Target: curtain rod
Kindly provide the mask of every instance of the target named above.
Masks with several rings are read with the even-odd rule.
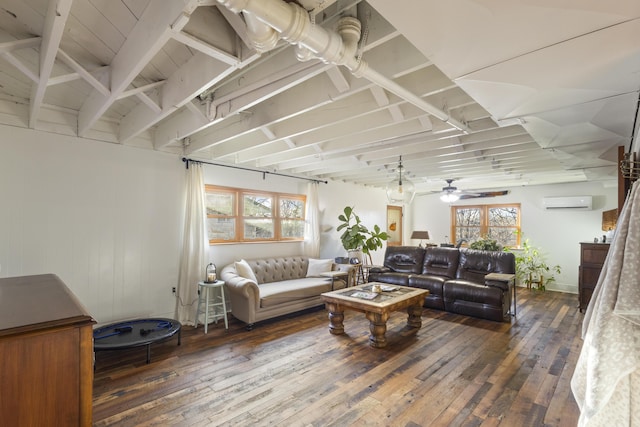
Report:
[[[216,163],[209,162],[205,161],[195,160],[183,157],[182,160],[186,165],[187,170],[189,166],[189,162],[230,168],[248,171],[255,172],[263,174],[263,179],[265,179],[266,174],[268,174],[285,177],[304,180],[312,181],[312,182],[328,184],[328,181],[292,175],[285,174],[266,170],[262,170],[254,169],[246,167]]]

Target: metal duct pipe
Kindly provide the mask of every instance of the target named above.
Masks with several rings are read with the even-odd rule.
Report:
[[[253,47],[260,53],[268,52],[275,47],[279,39],[278,33],[271,27],[256,18],[254,14],[247,11],[243,13],[247,27],[248,36],[251,41]]]
[[[415,94],[374,70],[370,68],[365,60],[358,61],[355,54],[360,34],[360,23],[355,24],[356,18],[341,18],[344,23],[343,27],[339,27],[340,34],[326,30],[320,26],[312,25],[306,11],[294,3],[285,3],[280,0],[218,0],[219,3],[225,6],[235,13],[254,15],[256,19],[277,31],[283,39],[290,43],[298,46],[297,58],[303,60],[309,57],[308,53],[304,52],[304,48],[308,49],[316,57],[324,62],[339,65],[344,65],[357,77],[363,77],[439,119],[464,132],[468,132],[468,126],[450,117],[448,113],[434,106]],[[254,20],[251,25],[257,25]]]

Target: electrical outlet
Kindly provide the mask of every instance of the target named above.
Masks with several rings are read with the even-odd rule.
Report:
[[[176,287],[172,287],[172,292],[175,296],[176,292]]]

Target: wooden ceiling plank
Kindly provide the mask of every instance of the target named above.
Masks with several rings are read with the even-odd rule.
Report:
[[[58,50],[58,55],[63,62],[64,62],[93,87],[106,97],[110,94],[109,90],[106,86],[66,53],[66,52],[61,49]],[[109,66],[101,68],[106,71],[110,70]]]
[[[230,67],[226,64],[198,51],[186,64],[168,78],[166,84],[162,87],[161,100],[161,112],[157,113],[143,105],[139,105],[122,119],[119,132],[119,142],[125,143],[161,120],[167,117],[192,100],[216,82],[222,79],[235,70],[235,67]]]
[[[251,47],[252,45],[251,41],[248,36],[246,25],[244,19],[238,14],[231,11],[226,7],[220,7],[218,9],[222,15],[236,33],[244,46],[245,47],[240,50],[244,52],[241,56],[241,60],[245,60],[249,57],[255,55],[255,50]]]
[[[72,0],[50,0],[49,3],[42,35],[42,42],[40,46],[39,57],[40,62],[39,77],[38,83],[33,85],[30,101],[29,127],[33,129],[37,121],[49,78],[51,74],[69,13],[71,8]]]
[[[118,99],[122,99],[127,97],[136,95],[139,93],[146,92],[160,87],[166,83],[165,79],[160,81],[154,82],[146,85],[137,87],[132,89],[129,89],[121,93]]]
[[[42,37],[34,37],[26,39],[16,40],[5,42],[0,43],[0,53],[5,53],[20,49],[27,48],[32,48],[37,46],[42,43]]]
[[[334,85],[338,91],[342,93],[347,92],[350,88],[349,81],[345,77],[338,66],[334,66],[327,69],[327,74]]]
[[[225,63],[232,65],[237,65],[240,59],[227,52],[225,52],[191,35],[181,31],[173,34],[173,38],[177,41]]]
[[[203,131],[237,112],[245,110],[255,104],[279,93],[288,88],[313,77],[325,70],[330,65],[318,63],[300,63],[294,60],[289,62],[276,60],[280,57],[279,53],[265,59],[260,63],[267,69],[260,67],[263,73],[256,72],[252,69],[240,74],[240,78],[228,79],[224,84],[208,88],[206,92],[213,93],[215,88],[215,97],[212,97],[212,108],[215,112],[211,120],[204,122],[187,120],[180,121],[189,114],[179,114],[179,118],[169,118],[157,127],[154,143],[155,147],[159,148],[175,141],[176,134],[184,137]],[[197,140],[193,140],[188,149],[194,152],[209,147],[199,144]],[[253,57],[248,61],[236,64],[241,69],[260,57]],[[188,125],[198,125],[189,129]],[[227,88],[233,86],[233,91]]]
[[[189,15],[198,5],[198,0],[187,0],[166,2],[158,0],[152,0],[118,52],[111,63],[111,77],[110,94],[105,96],[99,90],[94,90],[87,99],[79,112],[78,121],[78,135],[83,137],[95,123],[118,98],[121,94],[160,50],[171,37],[173,32],[180,31],[186,23],[182,18],[184,14]]]
[[[39,80],[39,76],[36,74],[14,55],[10,52],[5,52],[0,54],[10,63],[36,84],[38,84]]]
[[[298,102],[305,102],[311,105],[315,105],[319,102],[330,102],[331,98],[326,92],[308,92],[306,97],[296,99],[295,105],[277,102],[272,99],[283,92],[288,95],[291,91],[296,92],[301,83],[316,76],[331,66],[323,63],[307,64],[307,68],[288,76],[279,79],[266,86],[259,87],[249,93],[243,94],[225,104],[226,110],[217,110],[216,119],[212,124],[221,123],[224,118],[232,113],[242,111],[262,101],[269,100],[263,104],[270,105],[269,112],[265,111],[266,117],[262,113],[262,107],[258,107],[259,113],[251,115],[250,120],[243,120],[243,129],[235,129],[233,136],[273,123],[276,118],[280,118],[284,115],[301,113]],[[226,121],[222,124],[223,132],[216,132],[216,137],[212,139],[208,138],[199,140],[189,146],[188,151],[193,152],[201,150],[224,141],[225,135],[229,135],[229,127]],[[265,117],[270,118],[265,121]]]
[[[158,104],[147,95],[142,92],[138,92],[134,95],[140,100],[155,113],[157,114],[161,113],[162,110]]]

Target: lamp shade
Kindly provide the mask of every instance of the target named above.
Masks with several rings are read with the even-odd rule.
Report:
[[[427,240],[431,237],[429,237],[429,232],[427,231],[413,231],[411,237],[411,239],[422,240]]]

